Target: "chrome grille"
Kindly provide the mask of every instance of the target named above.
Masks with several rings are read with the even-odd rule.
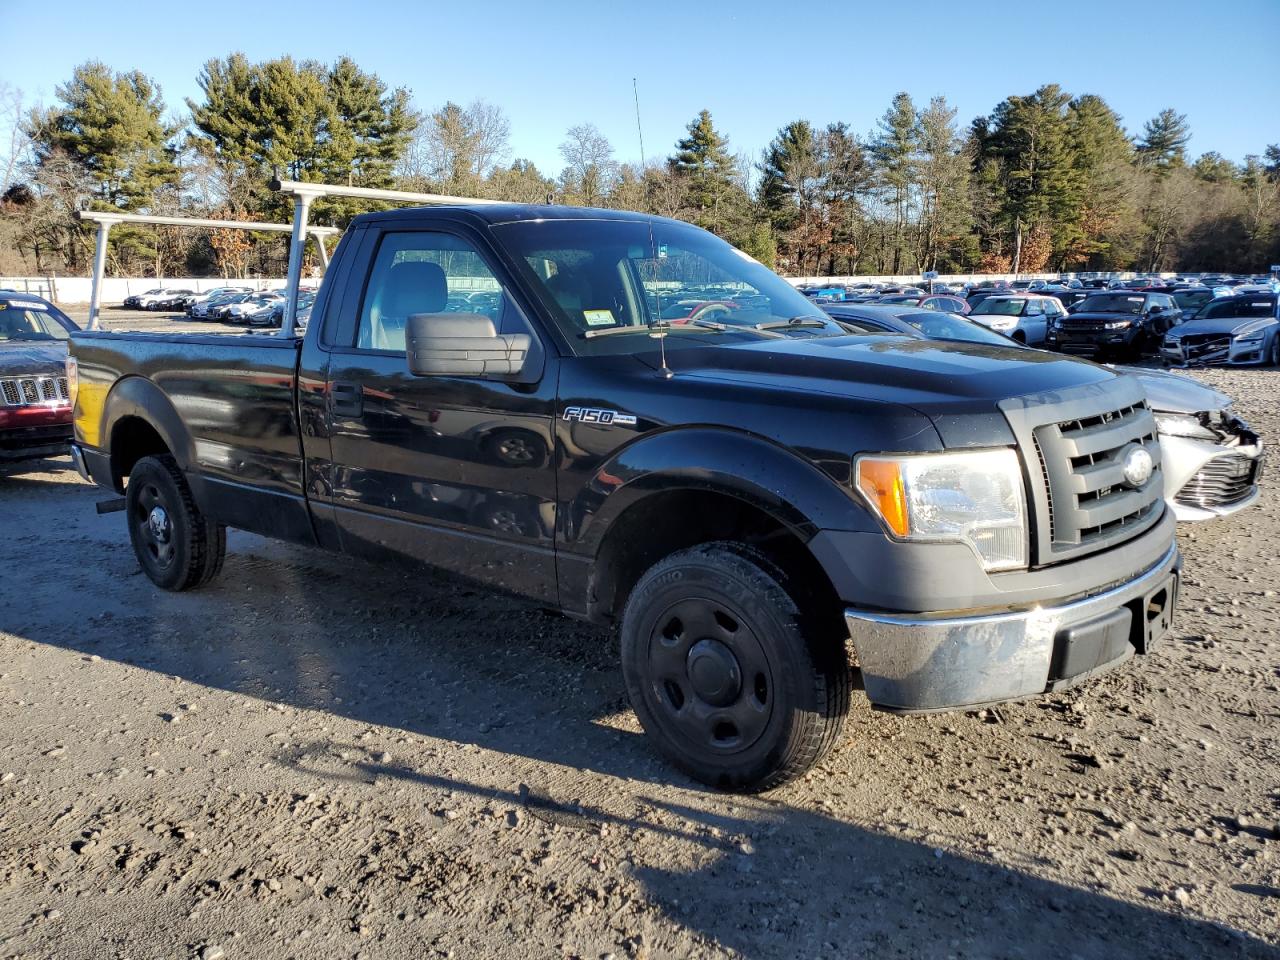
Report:
[[[1124,527],[1141,523],[1159,503],[1161,494],[1160,453],[1154,420],[1144,400],[1113,410],[1043,426],[1035,434],[1046,454],[1046,480],[1052,503],[1052,545],[1054,552],[1070,551],[1074,548],[1112,539],[1113,534],[1125,534]],[[1133,446],[1142,446],[1151,455],[1156,467],[1150,480],[1140,488],[1127,487],[1123,474],[1123,459]]]
[[[1216,457],[1205,464],[1177,493],[1176,500],[1184,505],[1207,508],[1228,506],[1249,497],[1254,490],[1258,461],[1238,453],[1232,453]]]
[[[4,406],[13,407],[30,406],[40,404],[56,404],[69,402],[69,392],[66,377],[27,377],[0,379],[0,399]]]
[[[1032,565],[1042,566],[1090,554],[1129,540],[1158,521],[1163,512],[1163,478],[1157,430],[1140,383],[1127,377],[1059,393],[1012,398],[1000,403],[1025,453],[1033,538]],[[1155,467],[1150,478],[1138,488],[1131,487],[1124,478],[1124,461],[1134,447],[1146,449]]]

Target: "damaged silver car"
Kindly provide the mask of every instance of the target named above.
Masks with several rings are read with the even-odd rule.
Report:
[[[1257,501],[1263,461],[1263,441],[1231,410],[1231,398],[1180,374],[1134,367],[1115,368],[1142,381],[1157,424],[1165,479],[1165,496],[1178,521],[1197,521],[1232,514]]]

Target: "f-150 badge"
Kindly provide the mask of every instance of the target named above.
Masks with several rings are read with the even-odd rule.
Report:
[[[564,411],[562,416],[563,420],[604,425],[616,424],[621,425],[634,425],[638,422],[636,416],[609,409],[568,406]]]

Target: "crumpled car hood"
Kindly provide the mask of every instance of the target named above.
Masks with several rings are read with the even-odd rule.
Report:
[[[1133,376],[1142,382],[1152,410],[1188,414],[1221,410],[1230,405],[1232,401],[1227,395],[1207,387],[1190,377],[1171,372],[1131,366],[1119,365],[1113,367],[1117,373]]]
[[[1275,319],[1269,316],[1255,317],[1233,317],[1193,319],[1175,327],[1166,335],[1176,337],[1188,335],[1220,333],[1229,333],[1235,336],[1242,336],[1265,328],[1275,323]]]

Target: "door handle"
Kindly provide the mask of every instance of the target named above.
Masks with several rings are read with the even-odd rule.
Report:
[[[361,384],[349,382],[331,381],[328,386],[330,411],[333,415],[348,418],[360,418],[363,413],[363,390]]]

